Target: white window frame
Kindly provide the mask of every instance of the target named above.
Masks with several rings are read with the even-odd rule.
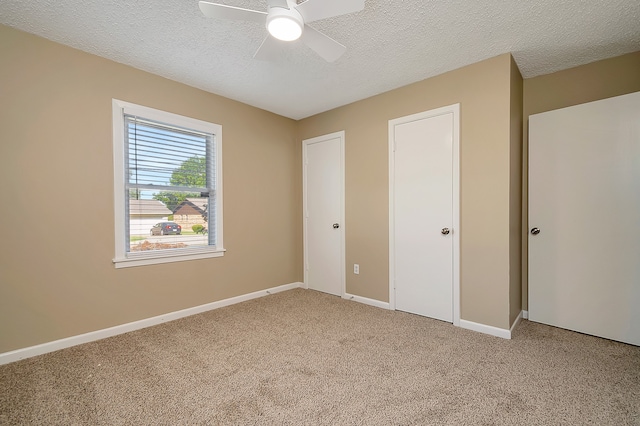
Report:
[[[113,127],[114,192],[115,244],[115,255],[113,262],[116,268],[130,267],[211,258],[223,256],[225,251],[223,243],[223,207],[222,184],[222,125],[207,122],[119,100],[113,98],[112,103]],[[216,196],[215,210],[209,213],[215,217],[216,246],[201,247],[190,249],[163,250],[131,253],[126,251],[126,207],[125,198],[128,193],[125,180],[125,114],[138,116],[155,121],[214,135],[215,153],[215,195],[210,193],[210,197]]]

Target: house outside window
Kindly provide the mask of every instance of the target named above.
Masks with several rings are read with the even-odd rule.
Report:
[[[219,125],[113,99],[114,192],[115,220],[115,254],[114,263],[117,268],[223,256],[221,156],[222,129]],[[185,215],[185,206],[194,207],[190,213],[199,214],[198,218],[192,217],[191,221],[198,225],[194,230],[189,221],[175,220]]]

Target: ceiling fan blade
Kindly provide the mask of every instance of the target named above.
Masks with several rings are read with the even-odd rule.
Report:
[[[203,1],[199,1],[199,5],[200,9],[205,16],[211,18],[216,18],[234,20],[252,21],[264,24],[266,21],[267,13],[253,10],[246,9],[230,6]]]
[[[327,62],[334,62],[346,51],[346,47],[338,42],[308,25],[305,25],[301,38],[302,41],[319,55],[324,58]]]
[[[296,7],[296,9],[302,16],[305,22],[307,23],[331,17],[360,11],[364,9],[364,0],[308,0]]]
[[[289,9],[289,6],[287,0],[268,0],[267,2],[269,7],[279,7],[287,9]]]
[[[254,55],[254,59],[266,61],[273,60],[276,56],[277,52],[280,50],[281,46],[280,47],[281,42],[273,37],[268,35],[264,40]]]

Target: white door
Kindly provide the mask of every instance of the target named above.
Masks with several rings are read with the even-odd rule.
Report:
[[[303,175],[304,185],[303,192],[305,263],[305,284],[308,288],[340,296],[344,295],[344,161],[344,131],[303,141]]]
[[[640,345],[640,92],[632,94],[534,115],[529,118],[529,316],[530,320],[628,343]]]
[[[390,272],[391,284],[395,286],[395,309],[413,313],[457,324],[459,317],[457,283],[458,199],[458,106],[447,107],[390,121]]]

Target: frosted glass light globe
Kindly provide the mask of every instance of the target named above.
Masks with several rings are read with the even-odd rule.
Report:
[[[285,41],[292,41],[298,39],[302,33],[302,28],[299,23],[289,17],[283,16],[279,16],[269,21],[267,28],[270,34],[277,39]]]
[[[272,7],[269,11],[266,22],[267,29],[274,38],[285,41],[292,41],[298,39],[302,34],[304,23],[303,19],[299,12],[295,8],[288,9],[277,7]]]

